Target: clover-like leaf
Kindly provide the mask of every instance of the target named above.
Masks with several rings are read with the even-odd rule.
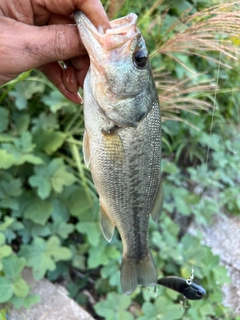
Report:
[[[32,187],[37,187],[37,191],[40,198],[44,200],[45,199],[49,196],[52,188],[51,181],[46,177],[38,175],[34,175],[29,178],[29,182]]]
[[[15,155],[13,155],[6,150],[2,149],[0,151],[0,169],[7,169],[14,165],[14,164],[16,160],[14,156]]]
[[[9,278],[13,279],[19,276],[23,269],[26,265],[26,259],[22,257],[19,258],[16,254],[11,254],[11,255],[7,257],[2,260],[4,274]]]
[[[13,286],[11,280],[9,278],[2,276],[0,276],[0,303],[2,303],[6,302],[12,297],[13,293]]]
[[[56,236],[52,236],[46,241],[40,237],[36,237],[31,245],[23,245],[20,252],[20,255],[26,258],[28,266],[33,268],[33,274],[36,280],[41,279],[48,270],[53,271],[56,267],[55,262],[61,260],[69,260],[72,255],[71,251],[67,248],[60,245],[60,240]]]
[[[100,228],[100,226],[98,222],[80,222],[76,225],[76,229],[80,232],[87,235],[88,240],[89,242],[92,246],[96,246],[99,244],[102,234]]]
[[[48,95],[43,96],[42,100],[48,107],[49,105],[50,110],[54,113],[55,113],[63,107],[66,106],[68,106],[69,102],[69,100],[68,102],[61,93],[57,91],[53,91]]]
[[[55,152],[55,151],[61,147],[66,138],[66,134],[63,133],[59,131],[55,131],[48,129],[49,130],[44,130],[40,128],[41,129],[36,130],[33,135],[35,144],[36,144],[37,148],[37,149],[45,151],[48,155],[50,155]]]
[[[14,280],[13,285],[13,291],[16,296],[23,298],[27,296],[30,290],[30,288],[25,281],[21,276],[22,275],[18,275]]]
[[[52,212],[52,206],[51,202],[47,201],[44,201],[40,199],[35,199],[35,201],[28,207],[24,213],[24,217],[31,220],[36,223],[38,224],[45,225],[47,221],[50,217]]]

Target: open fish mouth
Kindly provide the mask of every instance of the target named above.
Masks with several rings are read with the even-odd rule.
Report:
[[[124,17],[115,20],[110,22],[111,26],[111,29],[106,29],[105,34],[101,25],[97,29],[86,16],[80,11],[76,11],[74,14],[74,18],[77,23],[81,37],[88,52],[92,61],[97,60],[108,60],[109,58],[114,59],[119,58],[119,56],[123,56],[124,54],[128,56],[130,52],[134,50],[133,47],[131,51],[131,45],[133,40],[140,37],[140,33],[136,25],[137,21],[137,14],[131,13]],[[109,53],[114,50],[114,54]]]

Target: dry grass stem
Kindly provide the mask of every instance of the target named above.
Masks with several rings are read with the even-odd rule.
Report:
[[[176,55],[176,53],[180,53],[188,55],[196,55],[219,63],[217,58],[210,57],[205,53],[210,51],[219,52],[227,57],[227,62],[219,62],[224,66],[229,67],[228,61],[231,59],[237,59],[237,57],[240,53],[240,48],[233,44],[232,38],[239,34],[240,34],[240,1],[239,1],[228,4],[218,5],[190,15],[188,11],[183,14],[176,23],[167,30],[164,36],[167,40],[152,53],[152,56],[161,53],[169,56],[190,71],[190,69],[180,61]]]
[[[162,121],[169,120],[180,120],[180,114],[182,110],[198,115],[198,112],[195,110],[207,110],[213,106],[210,102],[201,99],[201,96],[206,96],[207,93],[211,94],[217,91],[217,87],[210,78],[210,80],[198,81],[198,83],[194,83],[197,77],[184,79],[179,81],[172,79],[165,74],[153,72],[157,89],[159,93],[159,99],[161,103],[162,117]]]

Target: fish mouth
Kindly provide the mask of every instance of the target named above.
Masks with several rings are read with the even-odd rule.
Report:
[[[76,11],[74,14],[74,18],[77,24],[82,41],[92,61],[97,60],[107,60],[109,57],[108,52],[113,51],[117,51],[113,49],[121,48],[121,56],[125,54],[127,49],[129,55],[129,48],[133,39],[140,36],[140,33],[136,25],[137,21],[137,14],[131,13],[124,17],[115,20],[110,22],[111,29],[107,29],[104,33],[102,26],[96,28],[86,16],[80,11]],[[119,58],[119,52],[114,54]],[[115,58],[111,56],[112,59]]]

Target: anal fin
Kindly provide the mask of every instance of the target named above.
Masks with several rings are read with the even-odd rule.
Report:
[[[157,223],[159,219],[162,210],[164,195],[164,193],[162,179],[159,186],[158,192],[156,196],[152,211],[151,210],[152,219]]]
[[[113,222],[105,210],[104,206],[101,203],[100,205],[100,218],[101,228],[104,236],[107,241],[110,242],[112,239],[114,231],[114,228],[115,226]]]

